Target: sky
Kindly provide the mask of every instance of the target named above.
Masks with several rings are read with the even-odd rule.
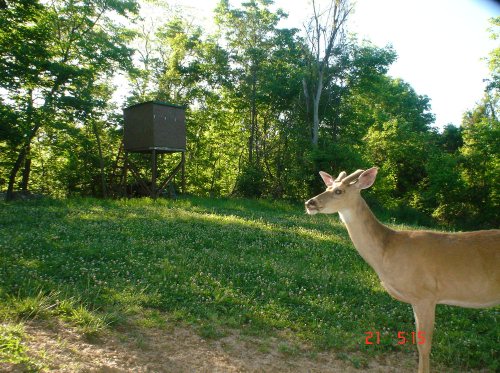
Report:
[[[449,123],[459,125],[464,112],[473,108],[482,98],[485,84],[483,80],[489,76],[486,58],[491,50],[499,46],[499,41],[492,41],[487,30],[490,26],[488,21],[491,17],[500,16],[500,3],[492,0],[356,0],[354,11],[348,22],[348,31],[357,34],[359,39],[367,39],[381,47],[391,44],[399,56],[388,72],[391,76],[405,80],[421,95],[427,95],[431,100],[432,111],[436,117],[435,125],[440,128]],[[282,8],[290,16],[279,26],[303,29],[303,25],[312,13],[311,0],[275,0],[273,8]],[[169,0],[169,4],[183,7],[186,13],[200,20],[200,23],[208,28],[213,24],[212,12],[219,0]],[[242,0],[230,0],[231,6],[238,6]],[[324,3],[329,0],[315,0]]]

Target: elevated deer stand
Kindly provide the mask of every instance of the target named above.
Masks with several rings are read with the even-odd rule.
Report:
[[[185,189],[185,162],[186,140],[185,107],[157,101],[150,101],[131,106],[124,109],[124,134],[123,143],[118,156],[117,166],[121,159],[123,165],[120,182],[124,187],[124,194],[129,198],[133,192],[127,188],[127,175],[129,169],[142,190],[142,194],[146,194],[155,199],[163,192],[180,170],[182,179],[181,186],[183,193]],[[181,152],[181,160],[165,179],[158,184],[158,156],[162,154],[169,154]],[[151,180],[142,176],[138,168],[129,157],[129,153],[151,154]]]

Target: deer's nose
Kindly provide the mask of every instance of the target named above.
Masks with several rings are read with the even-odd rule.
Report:
[[[305,204],[307,208],[315,208],[317,207],[317,203],[315,199],[311,199],[307,201],[306,200]]]

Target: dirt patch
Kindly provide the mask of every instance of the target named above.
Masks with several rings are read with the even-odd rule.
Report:
[[[90,341],[72,329],[59,324],[48,325],[40,322],[31,322],[25,325],[26,334],[30,336],[26,342],[34,358],[44,365],[42,371],[51,372],[222,372],[388,372],[414,372],[416,368],[416,355],[413,359],[406,354],[392,354],[369,361],[364,360],[362,366],[358,369],[353,366],[358,356],[341,354],[342,359],[333,352],[310,353],[300,347],[297,351],[276,337],[261,338],[242,335],[238,330],[217,340],[207,340],[200,337],[192,328],[173,326],[165,328],[132,328],[121,331],[113,331],[95,341]],[[27,368],[17,365],[0,364],[0,371],[13,372],[24,372]]]

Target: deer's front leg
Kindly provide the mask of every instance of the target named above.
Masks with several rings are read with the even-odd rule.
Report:
[[[436,304],[433,302],[423,301],[418,303],[412,304],[415,318],[417,335],[419,336],[417,347],[418,347],[419,357],[418,373],[430,373],[430,355],[434,325],[435,317],[435,310]]]

